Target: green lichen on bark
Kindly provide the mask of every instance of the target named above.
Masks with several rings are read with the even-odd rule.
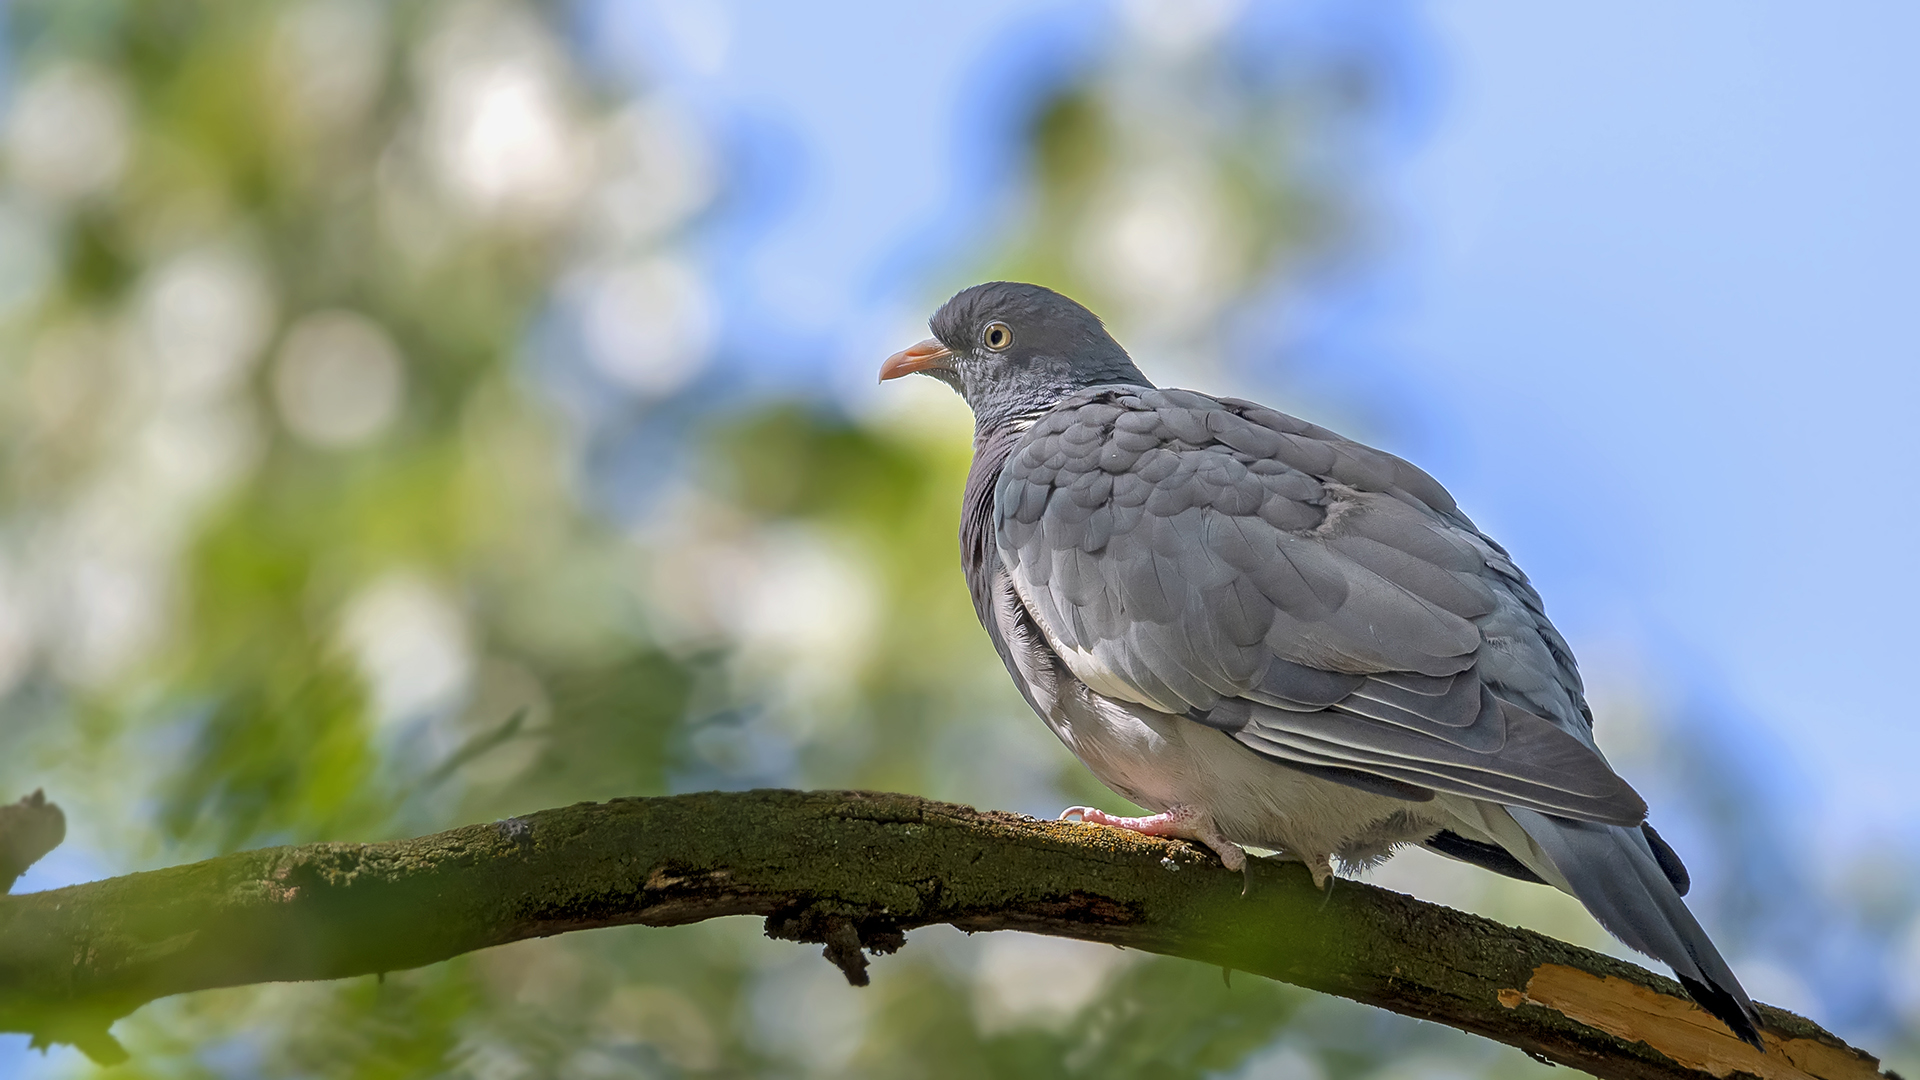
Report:
[[[1126,946],[1262,975],[1471,1031],[1603,1076],[1698,1077],[1644,1044],[1625,1041],[1549,1009],[1500,1003],[1544,963],[1559,964],[1679,996],[1675,983],[1617,959],[1356,882],[1342,881],[1323,894],[1299,865],[1258,859],[1246,880],[1198,848],[1112,829],[993,813],[903,795],[755,790],[580,804],[409,840],[267,849],[24,896],[0,897],[0,1029],[76,1044],[103,1061],[119,1052],[106,1028],[158,996],[253,982],[342,978],[420,966],[491,945],[582,929],[629,924],[668,926],[728,915],[761,915],[771,937],[817,943],[857,983],[866,979],[867,953],[891,953],[915,927],[945,922],[969,931],[1017,929]],[[1799,1017],[1767,1009],[1775,1033],[1842,1044]]]

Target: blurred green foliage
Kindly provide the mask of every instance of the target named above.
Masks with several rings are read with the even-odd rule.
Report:
[[[612,262],[675,258],[700,206],[691,195],[623,234],[605,206],[633,196],[613,170],[626,104],[570,58],[559,11],[488,2],[25,0],[8,9],[16,85],[0,209],[30,247],[0,294],[0,502],[0,783],[55,792],[74,818],[74,872],[115,872],[259,844],[404,835],[575,800],[752,784],[869,786],[1037,810],[1079,801],[1122,809],[1027,714],[976,625],[958,573],[954,535],[968,439],[951,420],[858,420],[813,401],[702,415],[689,462],[640,524],[612,522],[581,495],[582,411],[543,383],[526,353],[572,276]],[[984,944],[929,930],[857,993],[825,962],[739,923],[597,932],[516,945],[376,981],[233,989],[160,1002],[119,1025],[135,1077],[550,1076],[1194,1077],[1230,1074],[1284,1033],[1312,1030],[1285,1067],[1361,1076],[1410,1046],[1452,1045],[1490,1072],[1528,1071],[1529,1063],[1411,1023],[1374,1032],[1370,1013],[1192,964],[1009,936]],[[1218,364],[1220,316],[1341,234],[1338,198],[1296,173],[1290,154],[1306,127],[1345,122],[1311,84],[1236,83],[1203,51],[1160,56],[1137,35],[1034,113],[1028,216],[986,260],[995,268],[1085,295],[1194,371]],[[632,147],[658,176],[692,175],[685,147],[663,136]],[[1144,122],[1129,110],[1145,91],[1164,111]],[[90,1072],[69,1054],[50,1069]]]

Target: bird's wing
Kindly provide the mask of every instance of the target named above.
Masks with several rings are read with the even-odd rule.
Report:
[[[1436,481],[1403,460],[1254,404],[1178,391],[1110,388],[1078,394],[1038,419],[1009,456],[994,490],[994,540],[1019,596],[1071,672],[1094,691],[1221,728],[1258,753],[1336,777],[1377,779],[1404,793],[1446,791],[1586,820],[1637,825],[1646,806],[1593,748],[1569,654],[1540,611],[1538,598],[1499,548],[1476,533]]]

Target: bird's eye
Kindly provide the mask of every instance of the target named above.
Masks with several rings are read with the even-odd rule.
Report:
[[[1012,331],[1005,323],[995,321],[987,326],[984,336],[984,342],[987,348],[993,351],[1001,351],[1007,348],[1012,342]]]

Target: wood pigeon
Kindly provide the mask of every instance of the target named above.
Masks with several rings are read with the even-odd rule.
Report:
[[[1479,531],[1437,481],[1406,461],[1253,402],[1153,386],[1089,309],[1033,284],[989,282],[960,291],[931,318],[932,337],[888,358],[880,379],[923,373],[952,386],[971,407],[977,421],[960,531],[963,565],[977,614],[1026,701],[1105,785],[1155,814],[1131,819],[1076,806],[1061,817],[1202,842],[1239,870],[1251,845],[1302,861],[1323,886],[1334,866],[1367,868],[1408,844],[1570,893],[1626,945],[1668,963],[1691,995],[1743,1039],[1759,1047],[1758,1013],[1681,897],[1689,882],[1680,860],[1645,821],[1647,805],[1598,751],[1574,658],[1526,577],[1499,544]]]

